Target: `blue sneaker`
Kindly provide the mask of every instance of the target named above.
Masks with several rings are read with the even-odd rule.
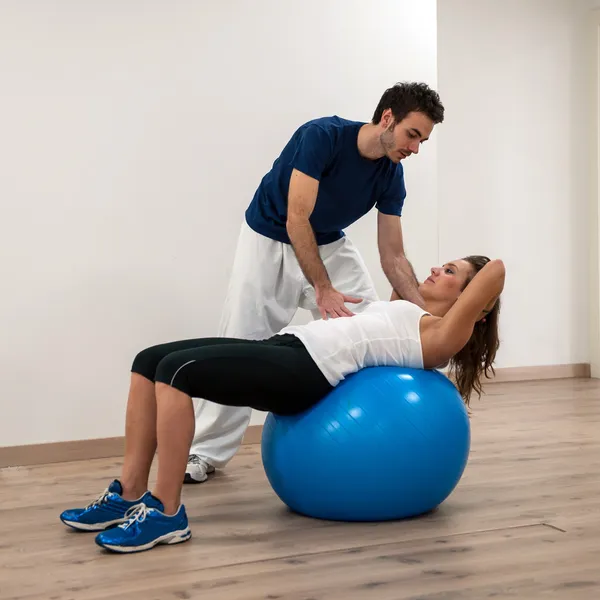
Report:
[[[182,504],[175,515],[164,515],[164,508],[161,502],[159,507],[143,504],[132,508],[128,513],[129,520],[114,528],[96,535],[95,541],[98,545],[113,552],[122,553],[130,553],[148,550],[159,544],[175,544],[187,541],[192,537],[184,505]],[[152,495],[152,497],[155,504],[160,502]]]
[[[95,500],[84,508],[69,509],[63,512],[60,516],[61,521],[68,526],[81,531],[101,531],[127,521],[126,512],[143,501],[153,506],[158,502],[151,495],[148,490],[140,499],[133,501],[127,501],[122,498],[122,486],[118,480],[114,480],[104,492]]]

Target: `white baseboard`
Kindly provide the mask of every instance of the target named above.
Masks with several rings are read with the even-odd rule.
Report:
[[[580,363],[577,364],[547,365],[543,366],[502,368],[496,369],[496,375],[487,382],[492,383],[544,380],[576,378],[591,378],[590,365],[586,363]]]

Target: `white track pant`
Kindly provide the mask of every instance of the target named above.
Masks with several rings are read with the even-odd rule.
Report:
[[[316,303],[314,289],[305,278],[297,260],[292,246],[272,240],[257,233],[244,222],[240,233],[231,276],[218,336],[248,339],[264,339],[272,336],[290,323],[299,307],[311,311],[315,319],[321,318]],[[240,445],[251,416],[251,408],[221,406],[205,400],[195,400],[196,429],[190,452],[203,457],[216,468],[223,467],[233,457]],[[352,312],[359,312],[371,302],[378,300],[374,285],[361,256],[351,241],[345,237],[332,243],[320,246],[320,255],[335,289],[343,293],[364,299],[360,304],[347,304]]]

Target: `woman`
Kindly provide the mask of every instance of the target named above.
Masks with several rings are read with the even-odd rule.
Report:
[[[505,270],[502,261],[470,256],[431,270],[431,275],[419,287],[426,304],[426,310],[403,300],[373,303],[361,313],[348,318],[315,321],[303,326],[289,326],[269,340],[255,341],[215,338],[176,342],[153,347],[143,351],[134,359],[127,410],[125,455],[121,478],[113,481],[101,496],[85,508],[62,512],[61,521],[77,530],[101,531],[96,538],[96,544],[116,552],[135,552],[149,549],[158,544],[173,544],[185,541],[191,537],[185,509],[180,500],[188,454],[195,427],[192,397],[202,397],[221,404],[247,406],[280,414],[293,414],[307,409],[319,402],[347,375],[369,366],[392,365],[429,369],[448,363],[459,390],[468,405],[473,390],[481,394],[481,376],[491,370],[498,345],[499,297],[504,285]],[[158,464],[157,484],[152,492],[148,491],[149,471],[158,446]]]

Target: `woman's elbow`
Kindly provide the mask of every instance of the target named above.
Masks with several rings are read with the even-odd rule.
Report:
[[[490,263],[494,268],[497,273],[503,277],[504,277],[506,272],[506,268],[504,262],[500,259],[495,259],[491,261],[490,262]]]

